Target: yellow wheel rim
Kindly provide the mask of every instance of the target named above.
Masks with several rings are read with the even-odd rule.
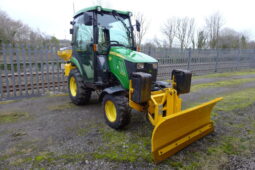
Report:
[[[105,107],[105,111],[107,119],[111,122],[117,121],[116,120],[117,116],[117,114],[116,108],[113,102],[108,100],[107,102],[106,100]]]
[[[70,91],[72,96],[76,96],[77,94],[77,86],[76,81],[74,77],[71,77],[70,79],[70,83],[69,81],[70,85],[69,83]]]

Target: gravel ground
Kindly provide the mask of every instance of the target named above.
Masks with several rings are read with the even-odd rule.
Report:
[[[220,116],[215,119],[216,123],[216,129],[214,133],[192,144],[188,147],[162,163],[157,165],[145,159],[138,149],[137,153],[142,155],[141,157],[135,157],[135,161],[130,161],[131,158],[121,160],[118,158],[109,160],[109,156],[103,157],[96,157],[95,153],[101,153],[102,148],[110,152],[113,148],[108,146],[104,136],[110,136],[109,140],[116,142],[116,146],[120,146],[117,139],[108,134],[115,133],[105,124],[101,106],[98,102],[97,94],[93,94],[90,104],[83,106],[76,106],[71,103],[67,95],[49,95],[12,101],[0,104],[0,169],[24,169],[35,168],[58,169],[163,169],[195,169],[223,169],[255,169],[255,152],[248,152],[255,146],[248,142],[249,146],[246,153],[235,152],[232,154],[223,154],[221,161],[217,160],[214,166],[205,167],[202,161],[204,152],[207,152],[210,147],[219,145],[226,139],[222,136],[235,136],[237,129],[240,139],[251,135],[254,140],[254,131],[247,132],[240,131],[239,127],[229,126],[230,123],[243,125],[241,130],[249,128],[246,124],[250,117],[255,115],[255,104],[243,109],[231,111],[218,111]],[[255,87],[255,81],[253,82],[225,87],[202,89],[183,96],[184,107],[195,102],[205,102],[210,98],[222,96],[233,93],[237,91]],[[128,137],[128,141],[127,145],[134,143],[139,143],[140,138],[132,137],[137,134],[149,140],[153,127],[146,120],[144,114],[132,111],[133,116],[130,125],[120,133],[124,138]],[[221,78],[206,78],[193,80],[193,84],[207,83],[232,79],[251,78],[255,77],[252,73],[252,75],[236,76]],[[150,145],[146,145],[144,154],[150,154]],[[197,166],[193,160],[202,162]],[[208,157],[213,164],[212,157]],[[124,143],[121,149],[125,149]],[[233,118],[233,114],[238,115]],[[120,136],[119,141],[123,141]]]

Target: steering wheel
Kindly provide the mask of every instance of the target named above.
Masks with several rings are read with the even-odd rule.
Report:
[[[109,41],[109,44],[115,46],[113,45],[120,46],[126,46],[122,44],[121,45],[118,41],[114,40],[110,40],[112,41]],[[101,45],[104,45],[102,46],[107,45],[108,42],[103,42]],[[112,44],[113,43],[115,44]]]
[[[119,45],[120,43],[118,41],[113,40],[109,41],[111,43],[109,44],[114,43],[115,43]]]

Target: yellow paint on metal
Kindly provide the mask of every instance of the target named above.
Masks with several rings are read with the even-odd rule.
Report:
[[[109,100],[107,102],[106,100],[105,107],[105,111],[107,119],[111,122],[115,122],[117,118],[117,113],[116,108],[113,102]]]
[[[57,55],[62,58],[62,59],[66,61],[70,60],[70,59],[72,56],[72,50],[71,49],[67,49],[65,50],[61,50],[57,51]]]
[[[182,145],[183,144],[191,140],[200,134],[207,131],[212,129],[213,128],[212,124],[208,124],[210,125],[207,125],[203,127],[198,130],[197,130],[182,138],[169,145],[168,145],[165,147],[159,150],[158,153],[160,156],[167,153],[176,148],[176,146]]]
[[[129,106],[134,109],[141,112],[144,112],[145,110],[144,106],[143,106],[132,101],[132,95],[134,91],[133,87],[132,86],[132,80],[129,80]]]
[[[66,63],[64,67],[65,71],[64,69],[65,75],[65,76],[69,76],[71,70],[77,67],[71,65],[71,63],[67,63],[67,65]]]
[[[202,137],[210,133],[214,130],[213,124],[210,118],[211,112],[215,104],[224,98],[218,98],[198,106],[181,111],[181,105],[182,101],[177,92],[174,88],[167,88],[157,91],[152,91],[150,99],[147,104],[143,106],[132,101],[132,95],[135,89],[133,89],[132,84],[132,80],[130,80],[129,95],[129,106],[134,109],[139,111],[148,112],[148,118],[151,123],[155,127],[152,134],[151,143],[152,154],[153,158],[156,163],[160,162],[179,151],[188,145]]]
[[[143,106],[136,103],[131,100],[129,102],[129,106],[134,109],[138,111],[143,112],[145,111]]]
[[[181,111],[181,98],[177,95],[177,91],[175,89],[171,88],[166,88],[164,89],[159,91],[153,92],[151,92],[151,100],[149,101],[148,116],[150,121],[154,126],[156,125],[165,117],[178,112]]]
[[[71,77],[69,83],[71,84],[69,84],[71,95],[75,97],[77,94],[77,86],[76,81],[74,77]]]
[[[124,59],[125,59],[125,56],[122,55],[118,53],[114,52],[113,53],[112,51],[108,54],[117,56]]]
[[[151,146],[153,158],[156,163],[157,163],[165,159],[174,154],[193,142],[206,135],[210,133],[214,130],[212,120],[211,122],[210,115],[212,110],[214,106],[218,101],[222,100],[222,98],[218,98],[213,100],[195,107],[181,111],[177,113],[168,115],[168,116],[162,118],[156,125],[153,131],[151,142]]]

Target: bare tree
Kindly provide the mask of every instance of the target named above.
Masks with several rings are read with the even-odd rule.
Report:
[[[250,49],[255,49],[255,41],[249,41],[247,44],[247,48]]]
[[[219,36],[218,41],[217,47],[220,48],[240,48],[241,46],[241,44],[242,34],[230,28],[225,28],[223,29],[222,29]]]
[[[162,29],[163,36],[164,35],[165,35],[168,42],[169,49],[170,48],[172,48],[173,42],[175,37],[176,31],[176,18],[174,17],[171,18],[170,17],[164,25]]]
[[[54,37],[50,36],[44,34],[38,30],[35,30],[31,28],[27,25],[20,21],[17,21],[9,17],[5,12],[0,10],[0,43],[9,43],[13,45],[18,44],[30,44],[33,46],[40,46],[49,44],[49,42],[54,43],[56,43],[53,45],[57,45],[58,42]]]
[[[241,40],[240,44],[241,42],[240,47],[242,49],[247,49],[250,47],[248,45],[251,40],[250,39],[251,36],[249,32],[243,31],[245,32],[240,32],[241,38],[240,42]]]
[[[0,23],[1,38],[0,36],[1,42],[7,43],[11,43],[13,40],[13,34],[15,34],[15,33],[13,29],[13,23],[11,19],[4,11],[0,11],[0,22],[1,24]]]
[[[22,28],[24,24],[23,23],[19,21],[15,21],[8,17],[10,16],[6,15],[1,15],[2,20],[1,18],[3,25],[2,24],[3,35],[4,33],[6,38],[5,41],[7,43],[11,43],[13,45],[22,38],[22,34],[23,32]]]
[[[162,41],[161,41],[155,36],[153,39],[153,44],[154,46],[160,48],[158,47],[162,47]]]
[[[207,35],[205,31],[203,30],[199,31],[198,30],[197,37],[197,48],[201,49],[206,47],[207,37]]]
[[[142,41],[144,37],[147,32],[149,24],[146,19],[142,13],[138,13],[134,15],[135,21],[136,19],[139,23],[140,21],[140,31],[139,33],[136,29],[134,33],[135,35],[135,40],[137,45],[141,47]]]
[[[244,35],[241,36],[241,41],[240,48],[243,49],[247,49],[248,45],[247,41],[248,43],[248,37],[247,37]]]
[[[194,31],[193,33],[190,39],[191,39],[191,45],[194,50],[196,47],[195,35]]]
[[[184,48],[188,48],[192,40],[193,38],[194,40],[194,29],[195,31],[194,19],[192,18],[185,17],[183,18],[177,18],[176,23],[176,37],[180,44],[180,48],[182,49]]]
[[[209,40],[209,44],[210,48],[217,48],[219,36],[220,35],[220,31],[224,23],[223,20],[223,18],[219,12],[217,12],[215,13],[210,16],[206,18],[206,28],[208,35]]]

